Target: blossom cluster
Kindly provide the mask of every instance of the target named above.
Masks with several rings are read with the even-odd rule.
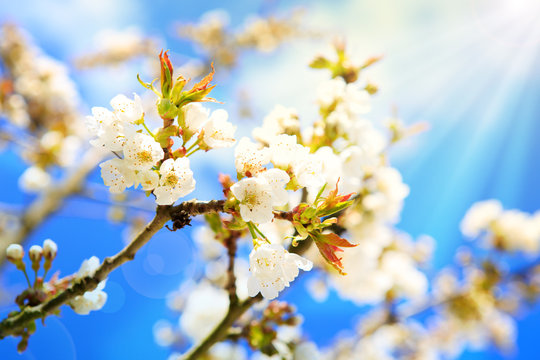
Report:
[[[135,94],[133,100],[119,94],[110,101],[113,111],[99,107],[92,108],[92,116],[87,116],[87,127],[95,138],[90,141],[92,145],[113,153],[118,157],[100,164],[102,177],[111,193],[121,193],[127,188],[140,186],[144,191],[155,194],[157,205],[170,205],[193,191],[196,184],[188,157],[198,150],[207,150],[232,146],[235,142],[234,135],[236,128],[228,120],[228,115],[225,110],[219,109],[210,114],[208,109],[197,103],[189,103],[179,109],[164,98],[158,101],[169,105],[169,110],[174,107],[177,112],[172,119],[165,117],[171,115],[163,113],[164,127],[150,131],[145,122],[143,107],[139,96]],[[182,146],[175,149],[171,146],[175,143],[172,137],[179,137],[182,141]],[[178,126],[171,123],[178,114]],[[195,139],[190,146],[186,148],[186,143],[192,139]],[[172,68],[166,70],[172,72]]]
[[[472,239],[481,238],[485,245],[494,248],[510,252],[520,251],[526,253],[537,254],[540,249],[540,211],[534,214],[530,214],[517,210],[504,210],[501,204],[498,200],[488,200],[476,203],[469,209],[461,223],[461,231],[467,237]]]
[[[19,185],[22,190],[28,192],[41,192],[53,182],[49,169],[58,166],[66,168],[74,165],[81,152],[84,142],[84,126],[78,111],[80,99],[75,84],[69,76],[67,66],[43,53],[23,31],[12,25],[4,25],[0,31],[0,57],[4,70],[2,76],[3,85],[0,91],[0,113],[10,121],[13,127],[5,132],[5,137],[20,147],[22,157],[30,165],[19,179]],[[25,131],[27,136],[20,136]]]

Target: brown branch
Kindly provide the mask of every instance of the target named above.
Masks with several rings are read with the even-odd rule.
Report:
[[[236,285],[236,278],[234,270],[236,253],[237,249],[237,241],[242,232],[235,231],[231,231],[230,235],[226,238],[224,242],[227,248],[228,259],[227,278],[227,283],[225,287],[229,294],[229,307],[237,306],[238,300]]]
[[[184,360],[194,360],[205,354],[213,345],[223,340],[227,337],[229,328],[233,326],[234,322],[240,318],[253,305],[263,299],[262,295],[258,294],[257,296],[249,298],[235,305],[231,303],[228,311],[225,317],[203,341],[190,349],[181,359]],[[308,250],[312,243],[312,241],[309,237],[308,239],[301,241],[297,247],[289,247],[289,252],[301,255]]]
[[[74,298],[96,288],[98,284],[106,278],[108,274],[126,262],[134,259],[135,255],[139,250],[143,246],[163,227],[168,220],[174,220],[180,214],[192,216],[203,213],[221,211],[223,210],[224,201],[216,201],[200,202],[192,200],[180,204],[176,206],[158,206],[153,220],[125,247],[120,252],[113,256],[105,258],[103,262],[93,275],[85,277],[69,286],[66,290],[62,291],[52,298],[39,305],[25,308],[20,312],[8,317],[0,322],[0,339],[10,335],[16,335],[33,321],[40,318],[44,318],[48,315],[54,312],[62,305],[67,303]]]

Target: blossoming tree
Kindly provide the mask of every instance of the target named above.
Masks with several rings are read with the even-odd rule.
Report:
[[[498,201],[491,200],[473,205],[462,221],[462,233],[502,256],[475,257],[469,251],[458,254],[457,263],[430,278],[421,269],[432,253],[433,239],[424,236],[415,241],[395,227],[409,188],[389,161],[388,150],[421,129],[421,125],[406,127],[396,118],[381,126],[363,118],[371,110],[371,98],[378,88],[363,78],[363,70],[379,61],[375,56],[359,64],[347,55],[343,44],[336,44],[334,56],[317,56],[310,65],[330,75],[312,95],[316,98],[319,116],[312,124],[301,124],[297,110],[277,105],[252,132],[252,137],[236,137],[237,126],[224,109],[210,110],[205,103],[220,101],[211,97],[214,68],[196,83],[175,72],[167,51],[159,53],[159,79],[149,82],[138,77],[140,83],[154,98],[152,105],[161,122],[152,124],[140,96],[117,95],[110,102],[110,108],[93,107],[83,126],[76,118],[70,81],[61,66],[44,57],[32,60],[32,73],[27,68],[36,51],[24,46],[15,29],[6,26],[1,59],[9,70],[2,82],[2,111],[13,125],[41,138],[26,155],[32,164],[20,179],[22,188],[40,191],[40,196],[13,226],[2,228],[2,255],[24,274],[28,286],[14,300],[19,307],[0,322],[0,338],[11,336],[20,338],[18,350],[24,351],[36,329],[35,322],[65,311],[66,305],[82,316],[101,309],[107,301],[107,279],[110,273],[129,261],[160,231],[183,231],[194,219],[201,220],[194,234],[197,249],[205,260],[205,271],[195,279],[188,279],[171,297],[170,307],[181,314],[178,328],[161,321],[154,331],[159,344],[173,347],[171,358],[194,359],[246,359],[248,354],[257,359],[432,359],[457,357],[468,344],[483,346],[492,342],[503,348],[511,346],[515,328],[513,313],[538,296],[538,267],[534,262],[517,271],[506,270],[503,256],[510,253],[536,254],[540,247],[540,215],[504,209]],[[121,194],[132,188],[145,193],[155,208],[153,219],[139,228],[124,248],[102,260],[89,254],[77,273],[62,277],[49,275],[55,259],[63,253],[52,240],[30,247],[26,258],[23,240],[47,216],[61,205],[62,199],[79,190],[87,174],[96,166],[111,194]],[[301,318],[292,304],[276,300],[300,275],[318,269],[310,279],[310,295],[321,300],[331,288],[358,306],[371,305],[353,336],[338,338],[332,348],[320,349],[301,335]],[[200,200],[189,197],[197,185],[198,174],[191,169],[194,154],[207,156],[233,146],[236,174],[220,174],[221,198]],[[46,169],[59,165],[75,169],[63,181],[56,184]],[[187,351],[175,352],[187,342],[191,345]],[[237,37],[235,44],[246,44],[246,37]],[[84,154],[81,162],[69,155]],[[36,94],[35,83],[44,88]]]

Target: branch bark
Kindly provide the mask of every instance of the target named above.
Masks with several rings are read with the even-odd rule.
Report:
[[[263,299],[262,295],[258,294],[257,296],[250,298],[238,303],[230,304],[229,309],[225,317],[202,342],[194,346],[185,354],[179,359],[186,360],[195,360],[206,353],[213,345],[223,340],[227,337],[228,331],[239,318],[256,303]],[[289,252],[301,255],[308,250],[312,243],[311,237],[299,242],[298,246],[294,247],[290,246],[288,250]]]
[[[14,335],[27,326],[30,322],[40,318],[43,318],[57,310],[60,306],[67,303],[74,298],[96,288],[98,284],[106,278],[108,274],[126,262],[132,260],[141,247],[145,245],[165,224],[168,220],[174,220],[180,215],[187,216],[192,216],[204,213],[222,211],[224,204],[223,200],[215,201],[202,202],[191,200],[180,204],[176,206],[158,206],[153,220],[125,247],[120,252],[113,256],[105,258],[103,262],[92,276],[88,276],[71,285],[65,290],[60,292],[54,297],[39,305],[25,308],[17,314],[8,317],[0,322],[0,339],[10,335]]]

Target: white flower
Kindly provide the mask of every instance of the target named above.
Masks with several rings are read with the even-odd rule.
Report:
[[[253,297],[260,292],[265,298],[270,299],[276,298],[281,291],[292,281],[299,275],[299,269],[307,271],[311,270],[313,265],[312,262],[296,254],[290,254],[282,245],[265,243],[256,247],[250,254],[250,269],[251,275],[248,280],[248,289],[249,295]]]
[[[106,284],[106,280],[102,280],[93,291],[88,291],[81,295],[77,296],[69,302],[69,304],[75,312],[82,315],[86,315],[91,311],[100,310],[104,305],[107,299],[107,295],[103,290]],[[74,282],[79,281],[84,278],[93,276],[100,265],[99,258],[94,256],[89,259],[83,261],[81,267],[75,276]]]
[[[268,144],[273,137],[285,133],[289,134],[292,133],[296,133],[300,131],[300,124],[296,110],[292,108],[286,108],[281,105],[276,105],[272,111],[264,118],[262,127],[255,128],[253,131],[253,137],[259,141]]]
[[[202,126],[202,141],[210,148],[220,148],[233,146],[235,142],[234,135],[236,127],[227,121],[228,117],[228,113],[222,109],[218,109],[213,112],[207,122]]]
[[[193,177],[193,173],[189,167],[190,166],[189,159],[185,158],[179,158],[175,160],[168,159],[162,163],[159,171],[161,176],[160,178],[159,185],[154,191],[156,198],[156,203],[159,205],[168,205],[172,204],[180,198],[192,192],[195,188],[196,183]]]
[[[245,349],[241,345],[237,344],[234,344],[223,342],[214,345],[210,348],[209,353],[211,356],[212,360],[247,360],[247,353]]]
[[[195,229],[193,234],[195,242],[196,242],[203,256],[207,260],[214,259],[220,257],[225,251],[225,247],[217,240],[214,232],[207,226],[202,226]]]
[[[275,166],[283,169],[287,169],[290,165],[294,163],[299,156],[299,152],[302,151],[303,146],[297,144],[297,140],[296,135],[289,135],[284,134],[273,137],[270,142],[270,152],[272,156],[271,161]]]
[[[95,139],[89,141],[93,146],[110,151],[121,151],[125,140],[125,136],[135,131],[133,125],[126,123],[118,118],[116,114],[105,108],[99,107],[92,107],[92,116],[86,116],[86,124],[91,134],[98,137]]]
[[[401,174],[395,168],[387,167],[382,167],[377,169],[370,179],[365,181],[366,188],[370,193],[363,198],[362,205],[366,210],[370,211],[373,215],[381,220],[385,220],[391,222],[395,222],[399,219],[399,215],[403,205],[403,201],[409,193],[409,187],[402,182]]]
[[[374,166],[380,163],[380,155],[388,145],[388,139],[381,131],[374,127],[370,121],[358,119],[350,123],[350,126],[344,129],[350,141],[361,148],[364,155],[363,166]]]
[[[127,123],[135,123],[143,118],[144,113],[142,103],[140,97],[136,94],[134,94],[134,100],[129,99],[124,94],[119,94],[112,99],[110,103],[115,113],[120,120]]]
[[[135,170],[146,170],[152,168],[157,162],[163,158],[164,154],[163,150],[158,142],[156,142],[150,135],[139,133],[135,133],[134,136],[130,136],[125,142],[123,149],[125,160],[127,160],[130,167]]]
[[[255,176],[266,169],[264,166],[270,162],[270,154],[268,148],[263,148],[261,149],[247,137],[243,137],[239,142],[235,149],[235,165],[238,173],[244,176]]]
[[[268,183],[272,189],[273,201],[273,206],[283,206],[287,204],[289,200],[288,192],[283,187],[289,182],[290,178],[288,174],[284,171],[280,169],[274,168],[262,172],[259,176],[265,179]]]
[[[324,179],[322,175],[322,163],[315,155],[309,153],[309,149],[297,143],[296,135],[278,135],[270,140],[270,151],[272,155],[272,163],[277,167],[286,170],[291,170],[297,180],[298,184],[302,187],[309,187],[320,188],[324,183]]]
[[[309,154],[309,149],[302,147],[294,164],[293,165],[293,171],[299,185],[303,187],[318,188],[322,187],[325,182],[324,178],[322,175],[322,163],[318,157],[314,154]]]
[[[182,107],[184,114],[184,118],[185,126],[190,132],[195,133],[199,131],[204,123],[208,120],[209,114],[209,109],[205,108],[199,103],[190,103]]]
[[[271,221],[273,218],[273,202],[272,189],[269,183],[263,178],[254,177],[250,178],[245,178],[231,186],[231,191],[236,198],[240,201],[240,213],[243,220],[247,222],[251,221],[257,223],[265,223]]]
[[[56,243],[50,239],[46,239],[43,244],[43,253],[45,258],[48,259],[53,259],[56,257],[57,251],[58,248]]]
[[[83,261],[79,270],[76,275],[76,279],[81,279],[85,277],[90,277],[94,275],[96,270],[99,268],[100,264],[99,258],[95,257],[97,256],[93,256],[89,259],[87,259]]]
[[[21,261],[24,255],[24,251],[21,245],[17,244],[11,244],[7,247],[6,252],[6,254],[7,258],[11,261]]]
[[[146,191],[150,191],[156,188],[159,184],[159,176],[157,172],[153,170],[145,170],[143,171],[139,171],[136,175],[136,183],[135,187],[139,185],[140,184],[143,190]]]
[[[339,112],[343,112],[351,116],[366,113],[370,111],[371,107],[369,94],[354,83],[346,84],[342,78],[338,77],[321,84],[318,89],[318,101],[322,108],[327,108],[336,103],[335,111]]]
[[[173,345],[177,340],[177,335],[173,327],[169,322],[164,320],[161,320],[154,324],[152,329],[153,331],[155,341],[159,346],[166,347]]]
[[[129,168],[129,164],[123,159],[115,158],[102,163],[99,165],[101,169],[101,175],[104,181],[104,185],[109,186],[109,191],[112,193],[119,193],[123,192],[126,188],[132,186],[135,180],[135,175],[134,171]]]
[[[77,296],[69,302],[69,304],[75,312],[81,315],[86,315],[93,311],[99,310],[105,305],[107,298],[107,294],[103,290],[107,281],[105,280],[100,282],[96,288],[92,291],[88,291],[81,295]]]
[[[428,284],[426,276],[415,267],[415,263],[409,255],[403,252],[397,251],[386,251],[381,260],[381,269],[392,277],[394,290],[400,295],[412,299],[421,296],[426,293]]]
[[[540,246],[540,227],[533,217],[526,213],[516,210],[509,210],[503,212],[498,218],[494,220],[491,227],[494,234],[497,239],[502,245],[505,250],[514,251],[522,251],[530,253],[538,253]]]
[[[227,312],[229,305],[228,293],[223,289],[215,287],[207,283],[200,283],[196,288],[192,290],[187,299],[185,307],[179,321],[181,329],[194,340],[198,341],[205,338],[223,318]]]
[[[310,342],[303,342],[296,346],[294,350],[294,357],[293,355],[294,360],[320,360],[321,356],[317,347],[314,343]]]
[[[344,171],[343,161],[340,155],[335,154],[333,148],[325,146],[318,149],[313,155],[318,162],[322,165],[321,172],[313,174],[315,181],[308,179],[310,200],[313,200],[320,190],[322,185],[326,182],[326,186],[321,196],[327,196],[331,191],[335,189],[336,184],[338,184],[338,189],[340,194],[344,194],[354,192],[359,190],[359,186],[351,186],[351,183],[355,183],[355,178],[351,179],[344,176]],[[322,178],[323,184],[320,183]]]
[[[466,213],[460,225],[461,232],[466,236],[471,238],[475,238],[488,228],[492,222],[502,214],[503,210],[501,203],[497,200],[488,200],[475,203]]]
[[[36,166],[32,166],[27,168],[21,176],[18,182],[21,189],[27,192],[39,192],[44,190],[49,187],[52,181],[50,175],[45,171],[41,168]]]
[[[327,81],[320,84],[317,89],[317,100],[322,107],[327,107],[331,106],[334,102],[343,97],[345,90],[346,84],[342,78],[338,77]]]
[[[364,114],[369,112],[371,109],[371,99],[369,93],[363,89],[360,88],[358,84],[354,83],[348,83],[345,88],[345,92],[342,97],[340,104],[336,108],[337,111],[344,111],[352,115]]]

